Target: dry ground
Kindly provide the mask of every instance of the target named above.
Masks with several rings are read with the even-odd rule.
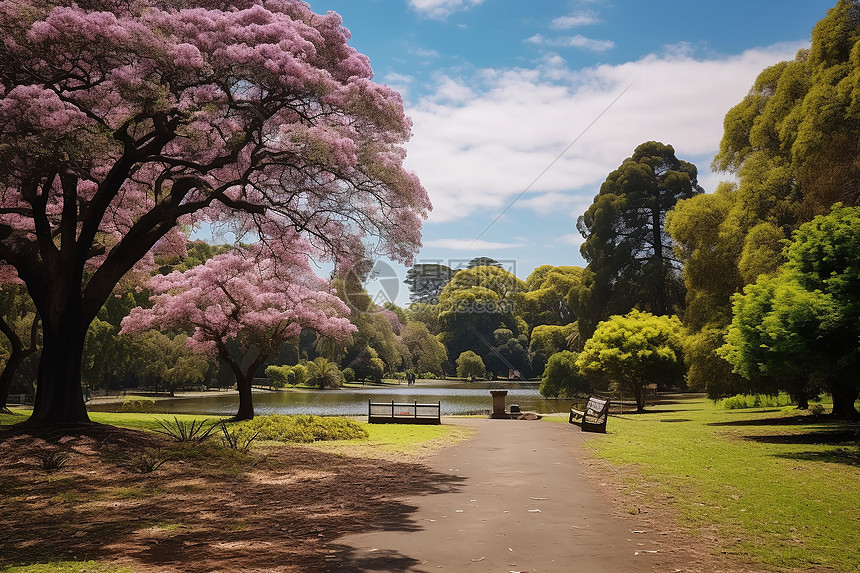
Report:
[[[143,452],[176,450],[176,445],[157,435],[95,425],[71,437],[19,435],[6,429],[0,433],[0,530],[0,565],[23,564],[74,559],[124,565],[146,572],[219,572],[236,571],[307,572],[326,571],[337,562],[341,571],[362,570],[374,564],[361,562],[333,540],[347,533],[378,529],[415,529],[408,516],[415,509],[399,501],[406,497],[456,489],[458,479],[433,473],[420,464],[343,457],[305,448],[288,446],[268,448],[263,454],[240,455],[211,447],[189,448],[181,460],[169,461],[150,474],[131,469]],[[70,456],[65,468],[46,473],[37,452],[60,449]]]
[[[403,553],[360,551],[341,542],[347,534],[417,532],[425,529],[416,517],[424,495],[468,493],[467,479],[432,467],[439,464],[346,457],[299,446],[273,446],[246,456],[215,446],[181,446],[156,434],[93,424],[63,438],[65,432],[24,435],[14,429],[0,429],[0,565],[43,563],[55,560],[94,560],[147,573],[244,572],[314,573],[328,571],[353,572],[422,570],[418,561]],[[668,501],[626,490],[623,476],[592,457],[587,463],[588,481],[597,485],[606,511],[616,516],[631,539],[619,540],[636,546],[647,529],[648,545],[667,557],[657,569],[666,571],[733,572],[758,570],[726,556],[714,555],[717,539],[712,531],[688,532],[679,526]],[[46,451],[63,451],[70,457],[65,467],[47,473],[37,454]],[[145,454],[175,458],[149,474],[136,469]]]

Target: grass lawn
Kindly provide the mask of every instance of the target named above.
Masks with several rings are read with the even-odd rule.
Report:
[[[589,442],[596,452],[620,470],[634,495],[646,496],[645,491],[668,497],[692,532],[715,525],[725,553],[734,554],[771,566],[804,569],[819,567],[840,571],[860,571],[860,514],[857,500],[860,489],[860,426],[801,415],[792,407],[748,410],[723,410],[704,398],[654,407],[650,413],[609,418],[608,433]]]
[[[368,439],[340,440],[304,444],[305,446],[343,455],[371,458],[397,459],[423,456],[468,438],[471,434],[469,429],[448,425],[426,425],[370,424],[359,422],[369,433]],[[90,412],[89,417],[93,422],[127,428],[152,431],[162,430],[159,420],[170,422],[174,420],[174,415],[146,413],[124,413]],[[25,420],[29,414],[28,410],[12,409],[13,415],[0,413],[0,426],[15,424]],[[220,418],[212,416],[192,415],[179,414],[175,416],[180,422],[203,421],[216,422]]]
[[[0,573],[134,573],[132,570],[124,567],[118,568],[104,566],[92,561],[83,562],[67,561],[61,562],[53,562],[45,564],[18,566],[0,567]]]

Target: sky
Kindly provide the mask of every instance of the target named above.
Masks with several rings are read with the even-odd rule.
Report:
[[[543,264],[586,266],[578,250],[583,240],[576,228],[577,218],[590,206],[602,182],[641,143],[653,140],[673,145],[677,157],[697,165],[700,185],[709,193],[732,175],[711,172],[710,165],[718,149],[725,113],[744,98],[757,75],[766,67],[794,57],[798,50],[809,46],[812,29],[837,0],[740,0],[672,2],[665,0],[387,0],[309,0],[316,13],[337,12],[352,35],[350,45],[369,57],[376,81],[397,88],[413,121],[413,137],[407,145],[406,167],[418,174],[435,207],[423,227],[423,246],[413,262],[446,264],[457,270],[476,256],[490,256],[522,279]],[[378,303],[389,300],[407,306],[409,290],[403,282],[407,268],[383,259],[376,264],[379,277],[366,286]]]

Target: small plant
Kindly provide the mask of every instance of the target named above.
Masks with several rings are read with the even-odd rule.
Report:
[[[173,422],[161,419],[157,420],[162,429],[156,431],[169,436],[180,442],[194,442],[201,443],[208,439],[217,426],[217,423],[211,424],[208,428],[204,428],[209,419],[205,419],[201,421],[193,420],[189,422],[181,421],[174,415]]]
[[[59,450],[44,450],[35,453],[35,457],[40,461],[43,470],[47,472],[54,472],[66,466],[70,458],[68,454]]]
[[[244,437],[244,433],[240,427],[232,431],[229,430],[225,422],[221,420],[220,425],[223,435],[222,441],[226,447],[244,454],[249,452],[252,443],[260,433],[260,430],[249,437]]]
[[[151,473],[163,465],[167,460],[160,451],[148,448],[131,459],[130,465],[131,469],[140,473]]]

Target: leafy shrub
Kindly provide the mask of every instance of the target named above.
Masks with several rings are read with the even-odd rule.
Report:
[[[771,396],[758,394],[752,395],[746,395],[741,394],[721,400],[717,403],[720,408],[731,410],[738,409],[758,408],[767,407],[781,407],[791,405],[791,400],[789,396],[785,394],[781,394],[776,396]]]
[[[302,364],[298,364],[292,367],[292,374],[293,376],[292,383],[296,385],[302,385],[306,383],[308,379],[308,368]]]
[[[172,424],[169,420],[158,419],[161,429],[155,431],[171,437],[180,442],[196,442],[200,443],[209,438],[211,434],[217,426],[217,422],[204,429],[207,419],[201,421],[193,420],[189,422],[181,421],[174,415]]]
[[[270,383],[271,386],[275,388],[283,388],[290,383],[290,374],[292,374],[292,368],[288,366],[282,366],[270,365],[265,370],[265,374]]]
[[[355,382],[356,378],[356,373],[352,368],[348,367],[342,371],[343,378],[347,382]]]
[[[311,443],[315,441],[343,440],[352,439],[363,439],[368,437],[367,431],[358,423],[347,418],[337,417],[326,417],[310,415],[287,416],[283,415],[272,415],[270,416],[259,416],[251,420],[236,424],[236,430],[242,435],[255,435],[259,440],[301,443]]]
[[[124,401],[120,408],[120,412],[133,413],[144,413],[153,412],[155,405],[155,400],[149,397],[133,396],[128,396]]]

